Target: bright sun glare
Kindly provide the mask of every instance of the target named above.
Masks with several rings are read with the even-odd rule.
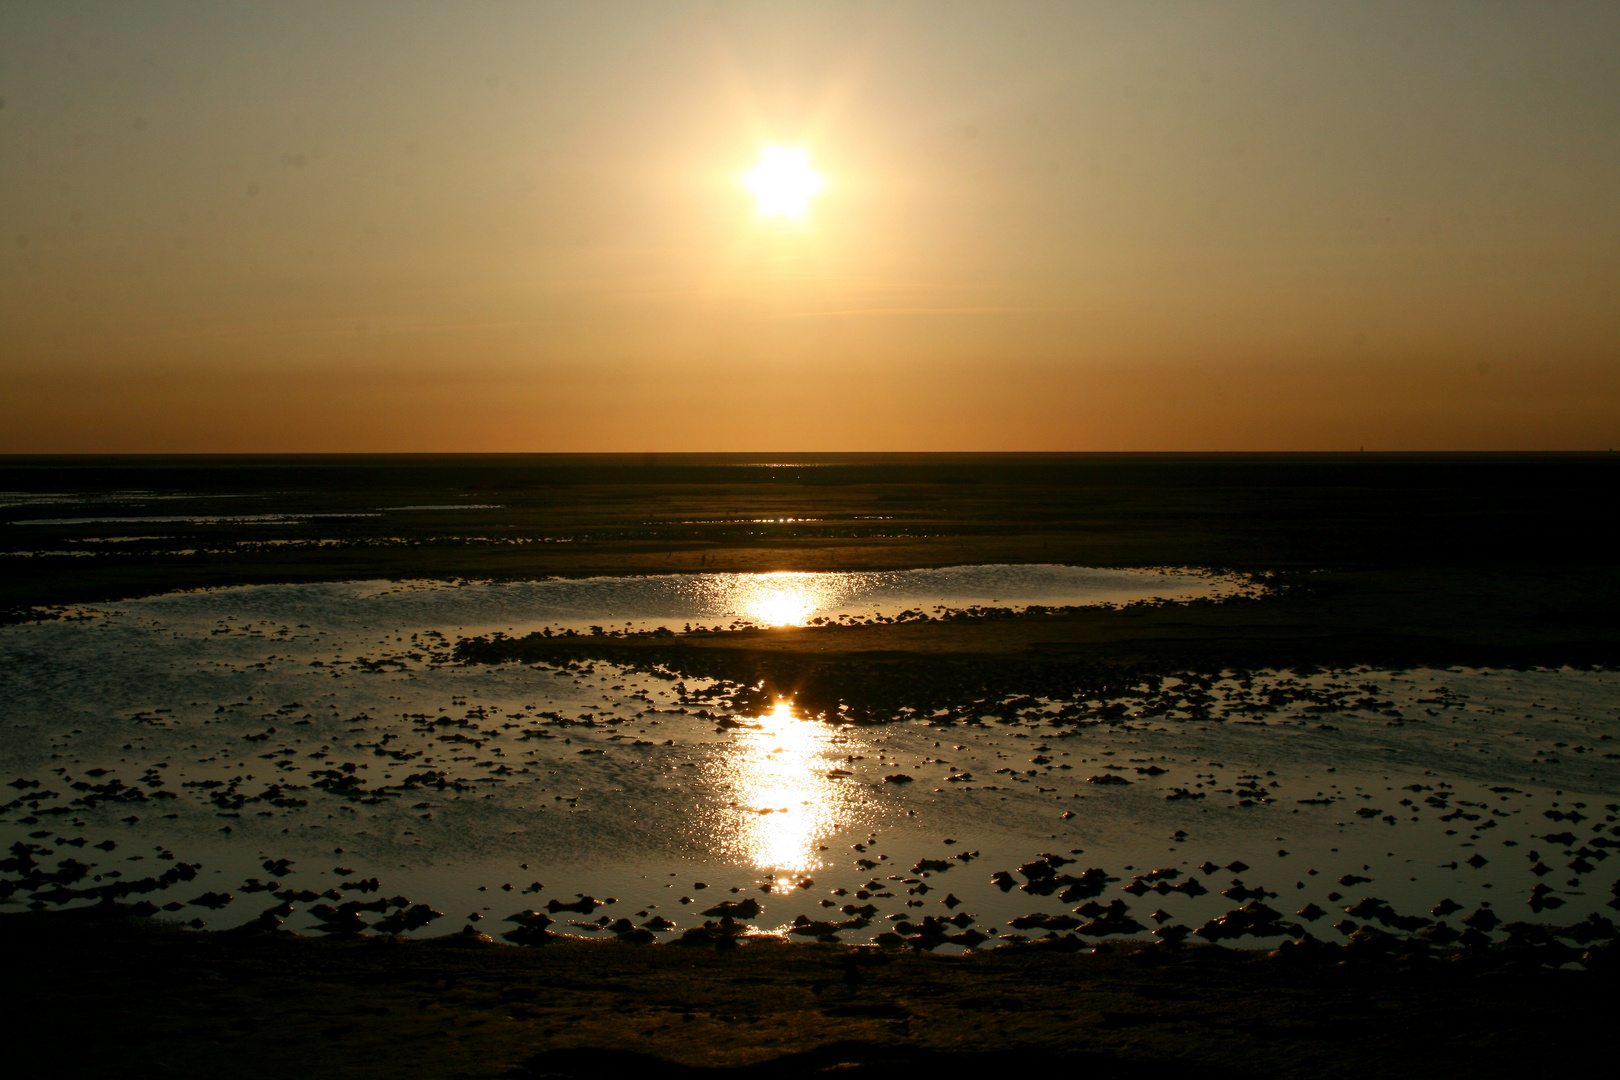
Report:
[[[763,149],[758,164],[743,176],[744,186],[755,195],[757,210],[762,217],[800,220],[806,215],[810,198],[822,190],[825,179],[810,167],[807,153],[803,149],[771,146]]]

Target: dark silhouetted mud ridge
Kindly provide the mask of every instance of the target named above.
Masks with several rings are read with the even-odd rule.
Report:
[[[1365,665],[1386,668],[1472,666],[1607,666],[1620,662],[1620,625],[1604,618],[1616,588],[1613,573],[1594,573],[1585,587],[1501,570],[1488,574],[1432,570],[1420,575],[1369,572],[1284,576],[1270,594],[1219,601],[950,617],[885,624],[766,629],[671,635],[478,637],[458,640],[453,655],[462,662],[563,664],[593,659],[744,686],[738,703],[757,706],[777,697],[792,697],[808,712],[860,722],[936,714],[996,715],[1007,698],[1107,695],[1127,687],[1185,673]]]

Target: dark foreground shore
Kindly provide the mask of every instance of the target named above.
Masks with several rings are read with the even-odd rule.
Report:
[[[1602,1067],[1615,974],[1601,963],[1592,971],[1546,970],[1533,950],[1505,948],[1453,953],[1328,946],[1281,955],[1211,946],[1113,945],[1085,954],[1032,945],[961,956],[762,941],[732,949],[564,940],[525,949],[460,936],[413,942],[384,938],[301,938],[275,933],[190,933],[80,914],[0,916],[7,975],[2,985],[10,1061],[18,1076],[511,1078],[637,1076],[953,1075],[1002,1069],[1094,1077],[1509,1077]]]

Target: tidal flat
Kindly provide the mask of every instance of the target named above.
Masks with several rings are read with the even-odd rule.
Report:
[[[1571,1018],[1593,1009],[1613,976],[1620,765],[1614,562],[1590,494],[1614,479],[1608,456],[711,459],[11,460],[3,470],[6,626],[0,628],[3,923],[29,975],[14,1016],[68,1000],[133,1030],[152,1075],[190,1075],[259,1040],[321,1042],[334,1075],[569,1075],[613,1067],[815,1070],[994,1064],[996,1054],[1047,1055],[1094,1071],[1267,1066],[1280,1075],[1345,1075],[1343,1040],[1384,1040],[1364,1052],[1388,1075],[1433,1075],[1441,1057],[1483,1072],[1588,1054],[1581,1038],[1548,1047],[1531,1020],[1556,1000]],[[180,1019],[181,985],[228,970],[243,1016]],[[265,1006],[299,980],[368,1012],[326,1024]],[[403,1050],[395,1009],[448,1009],[437,1049]],[[482,989],[405,1006],[394,991],[422,980]],[[591,994],[559,987],[581,963],[625,969]],[[1406,1001],[1404,1017],[1356,1014],[1369,1000]]]

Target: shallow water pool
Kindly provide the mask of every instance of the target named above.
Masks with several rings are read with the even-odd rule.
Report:
[[[826,930],[858,942],[931,915],[992,941],[1082,926],[1115,901],[1127,906],[1140,934],[1196,926],[1255,899],[1324,937],[1347,932],[1382,905],[1420,919],[1445,900],[1510,919],[1574,920],[1606,909],[1615,876],[1620,678],[1607,671],[1228,672],[1145,683],[1107,696],[980,702],[967,722],[909,719],[863,728],[810,720],[785,700],[760,713],[733,704],[735,687],[587,662],[563,668],[451,664],[448,650],[456,635],[549,626],[893,616],[929,603],[1062,604],[1146,584],[1215,589],[1195,576],[993,567],[883,575],[709,576],[481,585],[358,583],[230,589],[148,598],[96,616],[0,629],[0,837],[33,867],[0,873],[6,907],[149,899],[169,918],[205,926],[233,926],[295,894],[289,926],[316,928],[320,905],[407,900],[444,913],[415,932],[436,934],[470,923],[501,932],[506,915],[556,902],[559,929],[602,935],[622,916],[667,936],[701,922],[718,901],[760,905],[747,924],[761,931]],[[792,584],[806,604],[750,608],[748,597]],[[1098,885],[1042,889],[1041,860],[1054,872]],[[589,595],[614,597],[612,607],[581,608]]]

